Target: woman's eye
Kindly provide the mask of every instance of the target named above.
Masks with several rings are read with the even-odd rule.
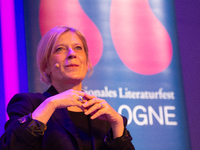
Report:
[[[80,46],[76,46],[75,49],[78,50],[82,50],[82,47]]]
[[[66,48],[64,47],[58,47],[56,50],[56,52],[66,50]]]

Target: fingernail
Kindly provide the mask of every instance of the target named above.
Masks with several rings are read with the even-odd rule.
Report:
[[[87,102],[86,101],[83,105],[85,107],[86,104],[87,106]]]

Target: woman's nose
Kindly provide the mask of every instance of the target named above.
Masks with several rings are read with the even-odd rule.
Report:
[[[77,57],[76,56],[76,55],[75,51],[71,48],[69,48],[68,53],[68,57],[67,55],[68,59],[70,59]]]

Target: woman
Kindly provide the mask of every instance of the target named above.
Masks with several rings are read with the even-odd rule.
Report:
[[[44,93],[40,94],[41,93],[16,94],[11,100],[7,108],[7,111],[10,119],[5,126],[6,130],[4,134],[1,138],[1,149],[25,149],[32,150],[46,149],[73,150],[78,149],[82,150],[103,149],[135,149],[131,142],[131,136],[125,127],[126,123],[126,119],[118,114],[105,100],[97,98],[82,91],[82,81],[85,77],[89,69],[88,68],[92,69],[88,56],[88,48],[84,36],[77,30],[63,26],[56,26],[44,35],[39,44],[37,54],[37,60],[39,69],[41,73],[41,79],[52,86]]]

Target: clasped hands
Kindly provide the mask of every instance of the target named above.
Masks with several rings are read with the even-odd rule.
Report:
[[[103,99],[97,98],[96,96],[87,94],[87,93],[70,89],[70,90],[65,91],[54,96],[52,96],[52,98],[55,102],[56,100],[56,108],[66,108],[72,106],[76,106],[82,109],[85,115],[90,115],[90,118],[93,119],[98,119],[106,121],[108,121],[113,129],[114,130],[115,129],[124,128],[122,116],[117,112]]]

